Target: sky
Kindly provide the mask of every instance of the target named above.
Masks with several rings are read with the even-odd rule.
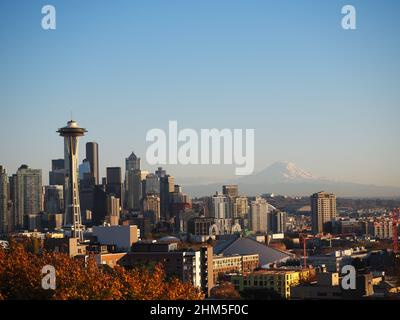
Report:
[[[169,120],[177,120],[179,129],[226,128],[255,129],[255,170],[259,171],[278,160],[287,160],[316,175],[340,180],[381,185],[400,186],[399,141],[400,92],[399,88],[400,62],[400,2],[396,0],[278,0],[192,0],[69,1],[49,0],[43,1],[1,0],[0,5],[0,162],[11,175],[22,163],[42,170],[46,182],[52,159],[63,158],[63,142],[55,131],[66,124],[71,114],[88,132],[81,142],[96,141],[100,146],[100,165],[103,176],[107,166],[124,166],[124,159],[133,151],[142,158],[142,168],[151,170],[155,168],[146,164],[146,133],[153,128],[167,129]],[[233,178],[235,168],[229,165],[201,166],[169,165],[167,170],[176,177],[209,180]],[[341,26],[341,8],[347,4],[354,5],[357,13],[357,30],[344,30]],[[56,8],[57,30],[42,30],[42,7],[48,3]]]

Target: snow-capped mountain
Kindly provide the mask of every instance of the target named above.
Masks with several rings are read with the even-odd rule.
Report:
[[[316,180],[327,180],[322,178],[317,177],[306,171],[298,167],[294,163],[286,161],[278,161],[269,166],[262,171],[253,175],[244,177],[238,180],[244,183],[252,184],[265,182],[272,183],[283,183],[298,182]]]
[[[236,179],[219,183],[200,184],[184,187],[191,195],[200,196],[214,193],[221,190],[223,184],[239,184],[239,189],[241,194],[254,195],[265,193],[272,193],[293,196],[302,196],[309,195],[322,190],[334,193],[338,196],[343,197],[400,197],[400,188],[396,187],[369,185],[357,183],[333,180],[316,176],[300,168],[293,163],[286,161],[280,161],[274,163],[263,170],[250,176],[246,176]]]

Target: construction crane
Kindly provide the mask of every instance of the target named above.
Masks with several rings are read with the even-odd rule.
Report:
[[[357,235],[354,233],[344,233],[342,234],[330,234],[326,235],[322,234],[318,234],[314,236],[310,235],[300,234],[300,241],[303,242],[303,267],[307,269],[307,241],[309,240],[327,238],[325,239],[329,239],[330,243],[330,247],[333,245],[331,244],[332,238],[342,237],[346,237],[350,236],[354,237]]]
[[[303,243],[303,268],[306,269],[307,267],[307,240],[311,240],[314,239],[319,238],[319,235],[315,236],[300,234],[300,241],[304,242]]]

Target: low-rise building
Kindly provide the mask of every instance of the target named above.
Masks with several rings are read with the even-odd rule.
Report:
[[[93,226],[93,235],[97,237],[97,241],[101,244],[112,245],[116,245],[117,249],[121,251],[129,251],[132,245],[138,242],[140,235],[140,230],[138,230],[137,226],[131,225],[126,225],[122,226]]]
[[[255,269],[259,267],[259,255],[255,254],[251,255],[248,255],[243,255],[221,256],[214,256],[213,261],[213,265],[214,283],[217,283],[220,277],[226,274],[234,273],[243,274],[252,273]]]
[[[242,291],[248,289],[269,289],[273,290],[279,294],[284,298],[289,299],[291,295],[291,287],[298,286],[303,279],[308,279],[310,274],[310,269],[296,270],[277,269],[275,270],[264,270],[256,271],[250,274],[244,275],[234,275],[231,277],[231,281],[235,286],[238,291]]]
[[[87,254],[86,248],[86,244],[79,243],[79,238],[46,238],[44,241],[44,247],[47,251],[52,252],[67,253],[70,257],[83,256]]]
[[[312,283],[302,284],[291,288],[291,299],[302,300],[326,300],[349,299],[360,299],[364,297],[370,297],[374,295],[373,284],[373,278],[372,274],[361,274],[356,276],[356,289],[344,289],[341,284],[341,279],[339,273],[335,272],[334,273],[328,272],[317,273],[317,281]]]
[[[127,253],[111,253],[105,252],[107,253],[99,253],[95,255],[96,263],[99,265],[106,265],[112,268],[113,268],[118,265],[119,265],[120,260],[124,258],[125,257]]]
[[[176,242],[138,242],[132,247],[132,251],[128,253],[118,261],[118,264],[129,269],[130,268],[141,267],[146,266],[151,267],[159,263],[163,265],[165,272],[168,277],[176,277],[185,282],[190,282],[196,287],[201,288],[207,295],[214,286],[213,267],[213,250],[211,246],[204,246],[198,249],[184,249],[178,250],[178,246]]]

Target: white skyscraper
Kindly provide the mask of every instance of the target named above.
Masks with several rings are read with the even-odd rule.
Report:
[[[266,200],[260,197],[256,197],[256,200],[251,202],[250,218],[251,222],[251,228],[253,232],[258,233],[266,233],[268,230],[268,204]]]
[[[231,218],[227,215],[229,215],[228,210],[229,206],[228,199],[226,196],[219,193],[216,193],[212,198],[212,216],[216,219],[226,219]]]

